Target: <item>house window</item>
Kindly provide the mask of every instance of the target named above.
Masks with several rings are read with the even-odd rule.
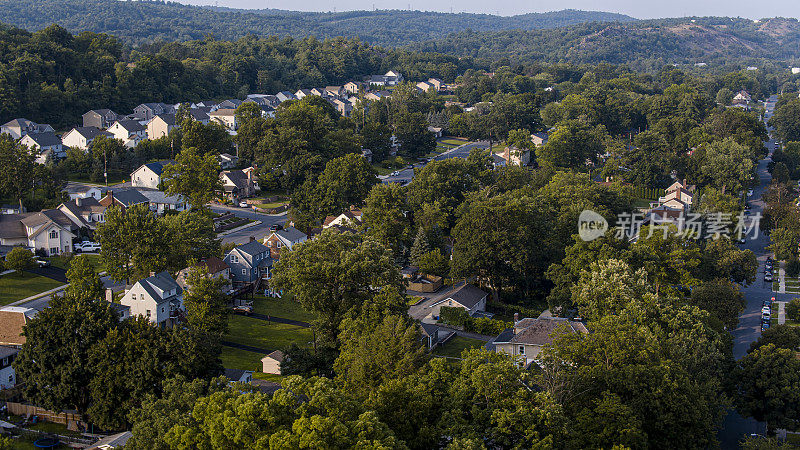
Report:
[[[13,375],[10,375],[9,378],[8,382],[12,384],[14,383],[14,379]]]
[[[165,308],[163,307],[161,309],[163,314],[165,312]]]
[[[525,354],[525,348],[522,344],[520,347],[519,345],[519,354],[524,356]]]
[[[147,309],[149,310],[146,310],[146,316],[149,320],[151,317],[151,310]]]
[[[272,241],[268,241],[267,244],[267,246],[271,248],[272,246]]]
[[[247,274],[247,269],[242,269],[242,274],[245,275]]]
[[[234,255],[231,255],[230,258],[231,263],[238,263],[238,256]]]
[[[6,357],[7,358],[3,358],[2,363],[2,367],[6,367],[8,364],[8,358]]]
[[[56,230],[51,230],[50,233],[50,238],[53,239],[57,239],[58,237],[58,231]]]
[[[59,248],[57,247],[52,247],[54,248],[50,248],[50,253],[51,255],[55,255],[59,254]]]
[[[132,300],[136,300],[136,294],[131,294],[131,298]]]

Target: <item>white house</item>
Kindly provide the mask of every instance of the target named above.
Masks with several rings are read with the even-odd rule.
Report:
[[[19,348],[8,346],[0,346],[0,390],[16,387],[17,381],[15,370],[12,365],[16,357],[19,352]]]
[[[111,134],[96,127],[77,127],[72,129],[62,136],[62,142],[65,147],[77,148],[86,151],[92,143],[97,137],[102,135],[111,137]]]
[[[66,156],[61,139],[61,138],[52,132],[42,132],[44,133],[27,134],[20,139],[20,143],[34,149],[39,151],[41,160],[37,159],[37,162],[42,163],[46,162],[46,155],[59,158]]]
[[[49,124],[38,124],[22,117],[17,119],[14,119],[0,126],[0,133],[6,133],[11,135],[15,139],[19,139],[28,134],[34,134],[46,132],[53,132],[54,130]]]
[[[235,109],[219,109],[209,114],[210,119],[212,122],[216,122],[222,125],[230,131],[234,131],[238,129],[238,122],[235,115]]]
[[[261,359],[262,365],[262,372],[265,373],[281,375],[281,371],[280,364],[284,361],[285,357],[284,353],[280,350],[276,350],[265,356]]]
[[[337,216],[327,216],[323,222],[323,228],[329,228],[333,226],[356,227],[361,224],[363,213],[357,209],[351,209]]]
[[[157,189],[162,180],[161,177],[163,170],[166,165],[174,163],[172,160],[165,160],[144,164],[131,173],[131,183],[133,187],[142,187],[146,188]]]
[[[279,258],[281,249],[286,249],[290,252],[293,248],[293,247],[304,242],[308,239],[307,235],[293,227],[286,227],[285,229],[274,231],[264,239],[264,243],[270,250],[271,257],[275,259]]]
[[[515,314],[514,328],[510,328],[504,331],[490,342],[487,347],[498,353],[502,353],[521,358],[526,367],[536,361],[539,354],[543,348],[553,342],[553,339],[562,333],[588,333],[586,327],[580,322],[571,321],[565,318],[540,318],[536,319],[526,318],[518,321]]]
[[[147,138],[146,128],[137,121],[135,120],[118,120],[106,130],[111,133],[115,138],[121,140],[127,148],[135,148],[139,143]]]
[[[478,315],[485,311],[488,294],[480,289],[470,284],[462,283],[437,298],[427,306],[427,313],[422,320],[429,323],[439,321],[441,307],[459,307],[465,309],[470,316]]]
[[[130,289],[126,291],[120,302],[123,305],[130,307],[130,314],[145,317],[152,323],[161,327],[172,327],[183,314],[182,287],[165,271],[136,282]]]

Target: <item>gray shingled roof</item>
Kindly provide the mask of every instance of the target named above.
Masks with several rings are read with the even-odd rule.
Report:
[[[451,299],[468,308],[471,309],[482,299],[487,296],[487,293],[476,287],[470,284],[462,284],[456,287],[452,290],[440,296],[434,304],[440,303],[448,299]]]
[[[284,238],[290,242],[294,242],[307,237],[307,235],[293,227],[289,227],[275,232],[278,236]]]
[[[253,241],[236,247],[234,247],[243,253],[248,255],[253,256],[260,253],[269,251],[268,247],[265,246],[258,241]]]
[[[134,132],[143,131],[144,128],[139,121],[133,120],[120,120],[116,122],[119,123],[122,128],[129,132]]]
[[[44,132],[40,133],[36,133],[28,135],[35,143],[41,147],[47,147],[61,144],[62,142],[60,137],[53,132]]]
[[[88,127],[78,127],[72,128],[82,136],[88,140],[94,139],[96,137],[100,135],[110,135],[110,134],[95,127],[92,126]]]
[[[114,199],[126,207],[138,204],[143,203],[149,202],[148,198],[142,194],[138,190],[131,188],[122,188],[124,189],[112,190],[108,190],[112,195]]]
[[[156,302],[162,298],[156,291],[154,288],[156,288],[166,292],[175,288],[177,294],[181,293],[182,289],[178,283],[170,276],[168,272],[164,271],[141,280],[138,282],[142,287]]]

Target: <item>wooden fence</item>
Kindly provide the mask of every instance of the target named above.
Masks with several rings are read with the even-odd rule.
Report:
[[[14,402],[5,402],[10,413],[18,416],[29,417],[36,416],[40,420],[65,425],[70,431],[79,431],[78,424],[83,418],[77,413],[64,412],[56,413],[40,407]]]

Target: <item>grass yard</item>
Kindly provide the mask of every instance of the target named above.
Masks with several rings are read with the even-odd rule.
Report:
[[[6,275],[0,276],[0,305],[5,305],[64,285],[57,281],[42,276],[26,273],[22,276],[17,273],[12,273]]]
[[[263,380],[275,382],[280,383],[285,377],[281,375],[268,373],[259,372],[253,374],[253,378]]]
[[[412,306],[417,304],[425,299],[425,297],[417,296],[411,296],[408,301],[408,306]]]
[[[261,204],[257,204],[253,205],[260,209],[268,209],[280,207],[285,205],[289,202],[287,201],[278,201],[280,202],[276,202]]]
[[[466,139],[454,138],[446,138],[438,141],[439,143],[448,144],[454,146],[458,146],[470,142]]]
[[[99,254],[95,253],[77,253],[73,255],[76,257],[81,256],[89,259],[90,263],[95,267],[96,272],[100,273],[106,270]],[[45,259],[49,260],[52,266],[60,268],[64,270],[69,270],[69,265],[64,263],[64,259],[58,256]]]
[[[433,355],[451,357],[460,357],[461,353],[466,349],[483,347],[485,345],[485,341],[458,336],[454,336],[443,345],[436,348],[433,352]]]
[[[253,302],[254,312],[261,314],[299,321],[310,322],[315,318],[314,314],[307,311],[297,302],[293,300],[292,294],[287,294],[280,298],[275,298],[256,295]]]
[[[226,346],[222,346],[222,351],[220,358],[224,367],[228,369],[235,369],[250,370],[258,373],[262,369],[261,360],[265,355],[260,353],[252,352]]]

